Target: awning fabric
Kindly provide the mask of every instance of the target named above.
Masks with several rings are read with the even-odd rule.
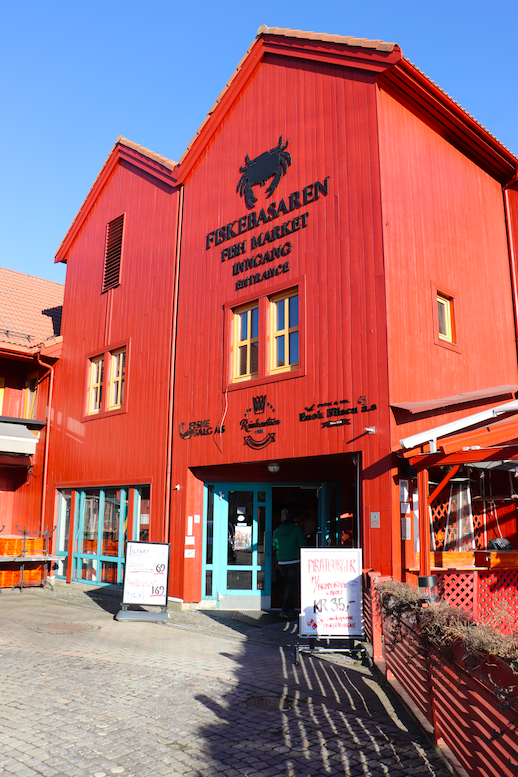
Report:
[[[0,423],[0,453],[21,454],[28,456],[34,456],[38,439],[26,426],[12,423]]]

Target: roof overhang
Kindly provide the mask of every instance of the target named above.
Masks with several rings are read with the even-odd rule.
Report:
[[[507,384],[474,391],[437,399],[414,402],[390,402],[391,408],[403,410],[412,414],[416,414],[423,413],[438,409],[460,404],[465,404],[491,398],[503,398],[506,396],[510,397],[514,395],[518,392],[518,384]]]
[[[124,138],[119,136],[104,165],[87,195],[55,255],[55,263],[62,262],[66,263],[68,252],[74,240],[111,174],[118,164],[125,163],[150,175],[173,188],[176,186],[177,182],[175,173],[176,163]]]
[[[35,434],[29,430],[25,424],[0,421],[0,454],[21,454],[25,456],[34,456],[39,437],[39,431],[35,437]]]
[[[518,413],[518,400],[514,400],[474,414],[465,417],[452,422],[435,427],[429,429],[400,440],[401,449],[408,451],[416,448],[420,446],[428,446],[428,452],[433,453],[437,452],[437,440],[441,438],[453,435],[457,432],[483,423],[508,413]],[[509,441],[514,438],[506,437]]]

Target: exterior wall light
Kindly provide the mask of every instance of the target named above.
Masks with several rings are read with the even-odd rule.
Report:
[[[267,464],[267,468],[269,472],[274,474],[279,472],[281,467],[280,468],[280,464],[275,462],[272,462]]]
[[[374,426],[370,426],[368,427],[364,427],[364,432],[366,432],[368,434],[375,434],[375,428]]]
[[[427,576],[418,576],[418,590],[420,602],[424,604],[431,604],[439,601],[437,577],[434,575]]]

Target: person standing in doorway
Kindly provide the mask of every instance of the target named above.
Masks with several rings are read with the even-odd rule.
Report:
[[[293,615],[293,600],[298,581],[300,566],[300,548],[305,546],[304,534],[301,527],[295,523],[294,516],[284,507],[281,511],[281,523],[273,533],[273,545],[282,579],[284,594],[283,605],[279,616],[288,621]]]

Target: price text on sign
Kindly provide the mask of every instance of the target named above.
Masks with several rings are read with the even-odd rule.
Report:
[[[126,546],[126,558],[123,591],[123,604],[130,604],[153,605],[166,606],[167,600],[170,544],[164,543],[130,542]]]
[[[323,549],[306,548],[301,550],[301,608],[300,631],[301,636],[363,636],[362,601],[361,575],[362,571],[362,549],[327,548]]]

